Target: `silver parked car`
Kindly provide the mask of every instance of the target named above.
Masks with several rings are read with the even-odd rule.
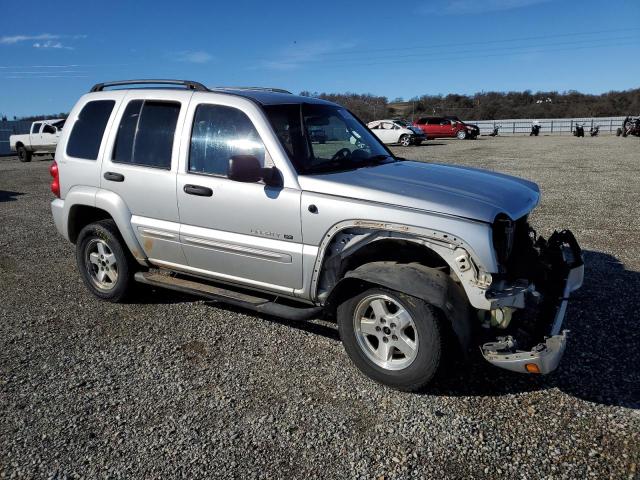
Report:
[[[548,240],[536,235],[526,218],[539,201],[540,191],[534,183],[510,176],[468,168],[406,161],[395,157],[354,115],[339,105],[274,89],[208,88],[196,82],[164,80],[100,83],[80,99],[69,115],[52,167],[52,212],[58,232],[76,245],[77,266],[88,289],[99,298],[119,302],[131,293],[135,282],[186,292],[292,320],[335,316],[348,357],[369,377],[398,389],[415,390],[427,385],[441,365],[445,349],[467,352],[480,348],[485,360],[513,371],[545,374],[556,368],[564,352],[567,337],[562,327],[570,293],[581,286],[584,268],[580,248],[569,230],[554,233]],[[173,88],[121,88],[136,85],[162,84]]]
[[[367,123],[368,128],[385,144],[399,144],[403,146],[419,145],[428,139],[421,129],[401,120],[377,120]]]

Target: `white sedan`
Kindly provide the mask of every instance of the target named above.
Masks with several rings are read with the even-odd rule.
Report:
[[[424,141],[428,139],[421,129],[413,126],[408,123],[401,120],[377,120],[367,123],[368,128],[385,144],[399,144],[403,146],[409,146],[413,144],[419,145]]]

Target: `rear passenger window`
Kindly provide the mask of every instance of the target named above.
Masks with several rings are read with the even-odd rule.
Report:
[[[74,125],[67,144],[67,155],[78,158],[92,160],[96,161],[106,125],[115,104],[114,100],[101,100],[97,101],[88,102],[81,111]]]
[[[233,155],[255,155],[263,166],[271,166],[271,161],[267,160],[265,165],[265,148],[259,135],[251,121],[246,114],[236,108],[217,105],[199,105],[196,110],[191,138],[188,171],[195,173],[202,173],[227,176],[229,160]]]
[[[180,103],[143,100],[134,100],[128,104],[119,126],[112,158],[113,162],[167,169],[171,169],[171,161],[175,131],[180,109]]]

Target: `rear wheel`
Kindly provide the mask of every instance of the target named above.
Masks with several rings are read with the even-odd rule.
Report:
[[[467,135],[466,131],[465,130],[461,130],[457,132],[456,137],[461,140],[462,140],[466,139]]]
[[[400,137],[399,142],[401,146],[407,147],[411,145],[411,140],[410,136],[405,134]]]
[[[394,388],[407,391],[416,391],[427,385],[435,375],[439,367],[442,350],[442,338],[436,314],[432,307],[422,300],[399,292],[380,288],[371,288],[343,302],[338,308],[338,325],[341,339],[347,353],[351,359],[362,372],[374,380]]]
[[[30,162],[32,158],[32,153],[25,148],[24,146],[20,145],[17,149],[17,154],[20,161],[21,162]]]
[[[125,299],[133,288],[134,284],[135,262],[121,237],[113,220],[103,220],[85,226],[79,234],[76,246],[76,260],[83,280],[88,289],[99,298],[113,302],[119,302]]]

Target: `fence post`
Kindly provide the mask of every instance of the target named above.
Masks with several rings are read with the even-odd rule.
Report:
[[[568,133],[572,134],[573,130],[573,119],[571,119],[570,126],[570,132]]]
[[[515,127],[515,120],[513,123],[513,129],[512,133],[515,135],[516,128]]]
[[[554,123],[552,119],[551,122],[551,127],[550,132],[553,133],[553,129]]]
[[[609,132],[611,133],[613,131],[612,128],[613,119],[610,119],[610,125]]]

